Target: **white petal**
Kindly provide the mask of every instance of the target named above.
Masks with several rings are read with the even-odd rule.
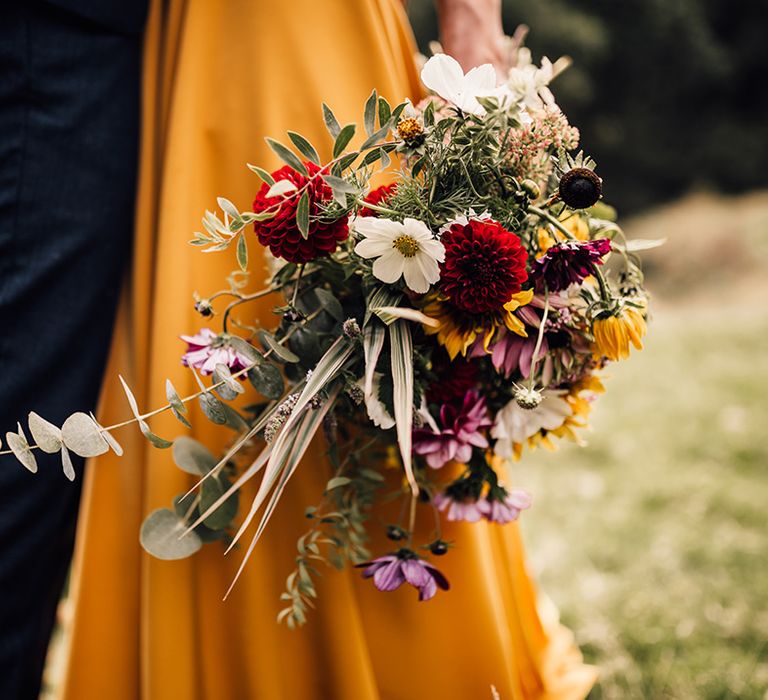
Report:
[[[452,102],[459,91],[464,77],[464,73],[459,63],[453,58],[445,54],[439,54],[430,58],[423,67],[421,74],[421,80],[426,87],[432,90],[441,97]]]
[[[371,258],[378,257],[393,249],[392,240],[388,238],[367,238],[359,242],[354,249],[356,254],[364,258]]]
[[[429,283],[424,275],[423,271],[419,263],[420,256],[417,255],[412,258],[404,259],[403,273],[407,287],[413,291],[420,294],[426,293],[429,289]]]
[[[374,262],[372,271],[375,277],[383,282],[391,284],[397,281],[402,276],[405,258],[396,250],[392,249],[389,253],[385,253]]]
[[[468,72],[464,78],[465,85],[464,90],[468,93],[474,96],[478,96],[483,95],[495,89],[497,85],[497,77],[495,69],[491,64],[483,64],[483,65],[473,68]]]

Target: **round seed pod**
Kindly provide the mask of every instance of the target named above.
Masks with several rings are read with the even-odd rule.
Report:
[[[600,198],[602,194],[602,181],[598,175],[588,168],[573,168],[562,176],[559,185],[559,197],[568,206],[574,209],[583,209],[593,206]]]

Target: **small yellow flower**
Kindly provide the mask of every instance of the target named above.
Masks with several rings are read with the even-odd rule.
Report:
[[[576,213],[568,213],[560,217],[560,221],[565,228],[578,240],[583,241],[589,240],[589,227],[585,219]],[[537,231],[538,252],[536,257],[540,257],[544,255],[550,247],[565,240],[565,235],[551,227],[540,227]]]
[[[524,324],[513,312],[519,308],[529,303],[533,297],[533,290],[526,290],[515,293],[499,312],[483,314],[473,314],[465,313],[451,305],[446,298],[439,296],[431,296],[421,310],[436,322],[434,326],[424,325],[425,334],[436,335],[438,342],[445,347],[452,361],[459,354],[464,356],[475,341],[481,338],[487,352],[499,328],[503,327],[514,333],[523,337],[527,336]]]
[[[592,330],[594,338],[595,354],[603,356],[613,361],[628,358],[630,351],[630,343],[638,350],[643,350],[642,338],[645,334],[647,329],[646,322],[639,310],[628,307],[622,307],[617,311],[602,318],[598,317],[593,321]]]
[[[400,119],[396,127],[398,135],[402,140],[408,143],[418,141],[424,134],[424,129],[416,117],[405,117]]]

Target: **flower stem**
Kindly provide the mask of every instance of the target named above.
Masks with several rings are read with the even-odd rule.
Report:
[[[573,233],[563,226],[562,223],[550,214],[542,209],[533,205],[529,205],[527,210],[545,220],[553,226],[565,236],[569,240],[577,240]]]

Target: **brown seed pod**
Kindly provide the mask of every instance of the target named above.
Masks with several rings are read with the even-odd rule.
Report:
[[[574,209],[583,209],[593,206],[600,198],[602,194],[602,179],[593,171],[587,168],[573,168],[562,176],[559,185],[559,197],[568,206]]]

